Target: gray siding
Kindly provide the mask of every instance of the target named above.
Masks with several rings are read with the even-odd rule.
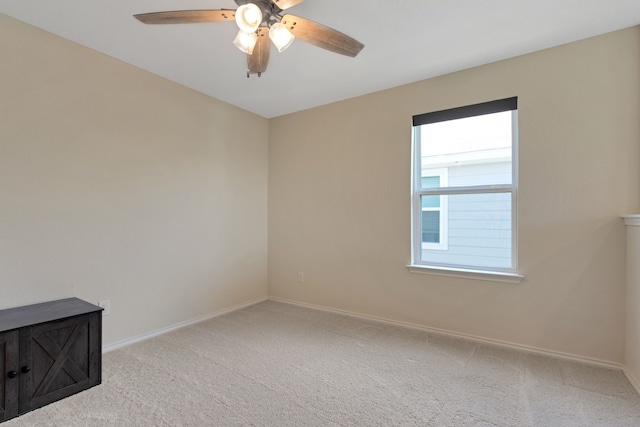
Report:
[[[448,218],[446,224],[448,228],[448,248],[444,250],[423,250],[423,260],[433,263],[449,265],[479,265],[495,268],[511,268],[511,193],[491,193],[486,194],[457,195],[443,196],[448,198]],[[503,162],[453,167],[449,168],[449,186],[483,185],[509,182],[511,175],[511,162]]]
[[[492,184],[507,184],[511,182],[511,162],[497,162],[470,165],[456,166],[448,168],[449,186],[489,185]]]

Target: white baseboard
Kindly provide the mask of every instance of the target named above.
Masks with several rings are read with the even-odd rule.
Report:
[[[428,327],[416,324],[373,316],[322,306],[274,297],[270,297],[267,299],[289,304],[341,314],[363,319],[376,321],[397,326],[401,326],[424,331],[430,333],[459,338],[484,344],[487,344],[556,358],[584,363],[601,367],[618,370],[624,370],[623,364],[603,360],[550,350],[514,343],[461,333],[437,328]],[[640,390],[635,382],[630,380],[640,395]],[[625,375],[629,378],[631,377],[625,370]]]
[[[188,326],[216,317],[265,301],[269,298],[264,297],[233,306],[189,320],[182,322],[157,330],[110,344],[102,347],[102,352],[104,353],[142,341],[150,338],[170,332],[174,330]]]
[[[640,396],[640,383],[623,365],[618,363],[561,352],[492,339],[436,328],[428,327],[408,322],[399,321],[343,310],[275,297],[262,297],[241,304],[230,307],[157,330],[110,344],[103,347],[104,353],[188,326],[263,302],[269,300],[315,309],[388,324],[420,330],[430,333],[459,338],[480,343],[563,359],[580,362],[611,369],[621,370]]]
[[[638,394],[640,395],[640,382],[628,371],[626,367],[624,369],[623,367],[623,372],[626,377],[629,381]]]

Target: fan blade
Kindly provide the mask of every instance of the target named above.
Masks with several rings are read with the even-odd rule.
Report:
[[[271,0],[276,6],[282,10],[284,10],[303,2],[305,0]]]
[[[172,24],[195,23],[217,22],[230,21],[235,20],[235,10],[231,9],[222,9],[218,10],[190,10],[172,11],[148,13],[134,15],[135,18],[146,24]]]
[[[289,14],[285,14],[282,18],[281,22],[288,28],[295,37],[324,49],[348,56],[355,57],[362,49],[365,45],[358,41],[336,30],[310,20]]]
[[[262,26],[256,31],[258,38],[252,54],[247,56],[248,72],[250,74],[257,74],[259,76],[266,71],[269,60],[271,44],[270,43],[268,27]]]

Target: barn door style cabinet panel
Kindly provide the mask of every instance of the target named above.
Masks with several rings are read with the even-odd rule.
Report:
[[[0,310],[0,365],[3,370],[0,382],[0,422],[4,421],[101,383],[101,308],[76,298],[69,298],[61,300],[3,310]]]

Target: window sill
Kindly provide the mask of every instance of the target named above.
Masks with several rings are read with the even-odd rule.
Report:
[[[440,276],[455,277],[477,280],[518,284],[524,279],[524,275],[516,273],[466,269],[418,265],[407,265],[408,270],[412,273],[436,275]]]

